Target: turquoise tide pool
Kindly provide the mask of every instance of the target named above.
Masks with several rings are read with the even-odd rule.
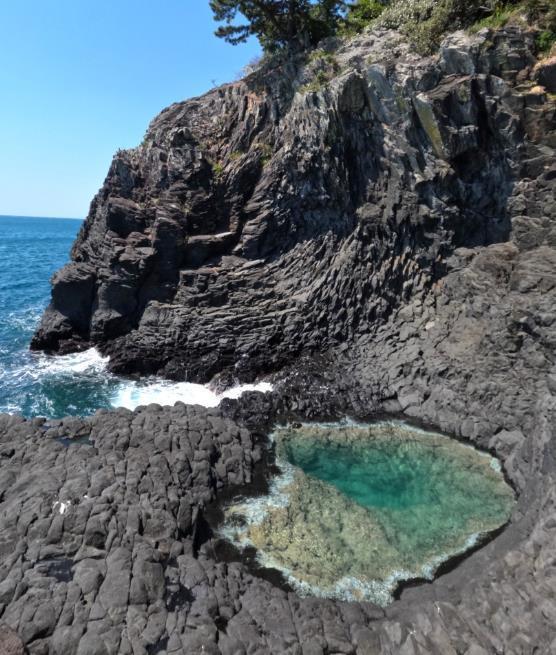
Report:
[[[514,502],[514,493],[506,483],[497,460],[455,440],[394,422],[384,422],[366,426],[350,424],[331,426],[305,425],[299,428],[280,428],[275,433],[278,462],[284,472],[274,482],[270,494],[266,497],[240,501],[228,508],[224,534],[240,545],[252,545],[258,549],[260,561],[283,571],[294,585],[302,591],[349,599],[363,598],[387,605],[399,580],[431,577],[441,563],[473,546],[478,540],[508,521]]]

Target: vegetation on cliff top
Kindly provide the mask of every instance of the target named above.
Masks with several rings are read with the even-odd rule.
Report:
[[[533,25],[538,28],[537,45],[541,52],[548,51],[556,41],[556,4],[551,0],[522,0],[518,1],[495,2],[493,11],[483,18],[474,23],[471,28],[474,32],[484,28],[500,28],[511,22],[521,23],[527,25]]]
[[[435,51],[445,33],[463,28],[500,27],[513,20],[536,26],[539,31],[537,42],[540,50],[548,50],[556,40],[556,4],[551,0],[436,0],[356,0],[352,3],[341,0],[209,0],[215,20],[224,24],[217,29],[216,35],[234,44],[242,42],[252,35],[257,37],[266,53],[306,50],[315,46],[323,38],[338,34],[348,35],[360,32],[371,25],[396,29],[408,36],[418,52],[425,54]],[[243,17],[244,22],[237,22],[238,17]]]
[[[336,33],[346,4],[343,0],[247,0],[210,0],[210,4],[215,20],[224,23],[216,31],[216,35],[234,44],[243,42],[253,35],[258,38],[264,50],[271,53],[281,50],[302,50],[315,46],[321,39]],[[237,15],[244,17],[244,22],[236,23]]]

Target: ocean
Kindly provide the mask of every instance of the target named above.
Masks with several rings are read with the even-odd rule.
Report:
[[[30,340],[50,297],[50,279],[53,273],[68,261],[70,249],[82,222],[76,219],[70,219],[0,216],[0,355],[0,412],[19,413],[27,417],[41,416],[58,418],[69,415],[88,416],[101,408],[126,407],[130,409],[153,402],[172,405],[177,401],[208,406],[217,406],[222,397],[236,397],[249,388],[267,391],[272,387],[267,383],[233,388],[220,396],[205,386],[185,382],[173,383],[154,377],[133,381],[112,375],[107,369],[107,361],[94,349],[66,356],[50,356],[29,351]]]

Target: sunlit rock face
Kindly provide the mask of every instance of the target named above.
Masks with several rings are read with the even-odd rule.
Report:
[[[475,545],[480,538],[503,525],[509,518],[514,502],[514,493],[506,483],[497,460],[470,447],[444,436],[389,422],[370,425],[308,425],[280,428],[274,434],[282,474],[274,481],[269,495],[237,502],[227,509],[223,533],[238,544],[256,546],[262,563],[282,570],[299,591],[338,598],[370,600],[385,606],[400,580],[432,576],[441,563]]]

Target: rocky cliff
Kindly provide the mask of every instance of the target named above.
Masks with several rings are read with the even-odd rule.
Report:
[[[317,51],[307,60],[259,71],[238,83],[221,87],[202,97],[166,108],[152,123],[140,148],[118,152],[72,252],[72,262],[54,277],[52,303],[32,344],[36,348],[66,351],[94,343],[111,356],[114,371],[163,374],[175,378],[206,382],[222,370],[242,379],[283,367],[305,353],[323,352],[373,331],[408,299],[424,298],[447,273],[448,261],[458,247],[482,247],[508,241],[513,220],[523,212],[511,202],[527,155],[526,132],[533,139],[552,118],[554,109],[540,89],[511,90],[533,65],[533,36],[509,31],[494,35],[484,33],[472,39],[458,34],[445,44],[439,57],[421,59],[393,32],[364,36],[329,52]]]
[[[551,75],[536,63],[533,34],[510,28],[449,36],[436,56],[419,58],[396,32],[373,32],[315,53],[306,60],[263,69],[241,81],[165,110],[151,125],[141,147],[117,154],[72,252],[72,262],[54,277],[52,299],[32,347],[64,352],[93,344],[109,355],[115,372],[159,373],[178,379],[231,381],[275,373],[276,389],[266,398],[255,394],[207,412],[182,406],[101,413],[92,419],[48,423],[4,417],[0,420],[1,504],[0,606],[4,627],[33,653],[114,655],[118,653],[286,653],[299,654],[442,653],[547,653],[555,651],[556,425],[556,135],[554,89],[536,85]],[[387,611],[368,605],[301,597],[219,557],[202,518],[206,505],[227,490],[252,483],[270,425],[284,418],[371,417],[385,412],[423,422],[487,448],[499,456],[519,498],[509,526],[501,535],[429,585],[406,589]]]

